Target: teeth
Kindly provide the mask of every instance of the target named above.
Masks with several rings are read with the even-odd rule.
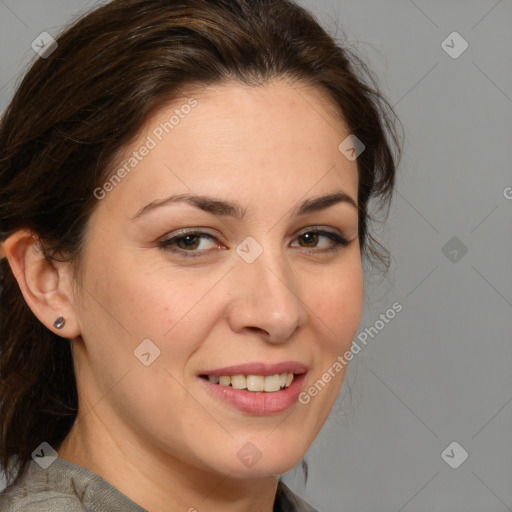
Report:
[[[246,377],[243,375],[236,375],[238,376],[234,376],[229,379],[229,376],[228,378],[231,382],[232,387],[236,389],[245,389],[246,387]]]
[[[225,386],[229,386],[231,382],[231,378],[228,376],[220,376],[219,379],[219,384]]]
[[[228,376],[208,376],[208,380],[213,383],[223,386],[229,386],[240,390],[247,389],[248,391],[259,392],[263,391],[268,392],[275,392],[290,386],[294,377],[294,373],[283,373],[270,376],[249,375],[247,376],[242,375]]]
[[[261,376],[252,375],[248,375],[246,380],[247,382],[247,387],[248,391],[264,391],[265,385],[265,377]]]
[[[271,376],[266,376],[264,380],[264,391],[267,392],[272,392],[279,391],[280,389],[280,376],[281,375],[278,374]],[[293,378],[293,373],[292,376]]]

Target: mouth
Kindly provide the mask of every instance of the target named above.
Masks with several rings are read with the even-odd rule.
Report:
[[[198,376],[208,394],[221,403],[237,409],[242,412],[255,416],[261,416],[280,413],[292,407],[297,401],[305,381],[307,371],[307,367],[301,363],[293,362],[285,362],[277,364],[251,363],[201,372]]]

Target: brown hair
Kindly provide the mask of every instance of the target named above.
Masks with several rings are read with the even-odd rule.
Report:
[[[207,85],[232,80],[257,87],[276,77],[326,90],[352,133],[366,145],[357,159],[359,178],[359,236],[363,256],[385,271],[389,265],[389,254],[369,232],[368,200],[378,198],[380,206],[389,204],[401,151],[394,121],[394,111],[377,88],[375,79],[362,60],[327,34],[310,13],[288,0],[114,0],[78,20],[57,38],[58,48],[46,58],[38,58],[27,72],[0,122],[0,241],[21,228],[31,228],[44,244],[48,259],[64,254],[77,270],[85,229],[97,202],[93,191],[110,177],[116,155],[133,140],[149,117],[191,85]],[[0,466],[13,486],[31,459],[31,453],[43,440],[56,447],[67,435],[77,415],[78,399],[70,345],[46,328],[28,308],[6,258],[0,261],[1,286],[0,313]]]

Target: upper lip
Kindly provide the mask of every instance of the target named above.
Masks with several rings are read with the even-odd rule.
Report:
[[[279,363],[271,364],[260,362],[254,362],[243,364],[239,364],[205,371],[200,373],[200,375],[217,376],[250,375],[270,376],[275,374],[290,373],[299,374],[307,372],[307,366],[302,363],[295,361],[284,361]]]

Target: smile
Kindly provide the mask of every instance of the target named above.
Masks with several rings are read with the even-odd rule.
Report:
[[[208,395],[220,404],[237,409],[243,413],[255,416],[262,416],[282,413],[295,405],[298,401],[298,397],[304,386],[308,368],[305,364],[294,361],[285,361],[280,363],[272,364],[257,362],[230,366],[221,368],[204,370],[198,374],[199,381]]]

